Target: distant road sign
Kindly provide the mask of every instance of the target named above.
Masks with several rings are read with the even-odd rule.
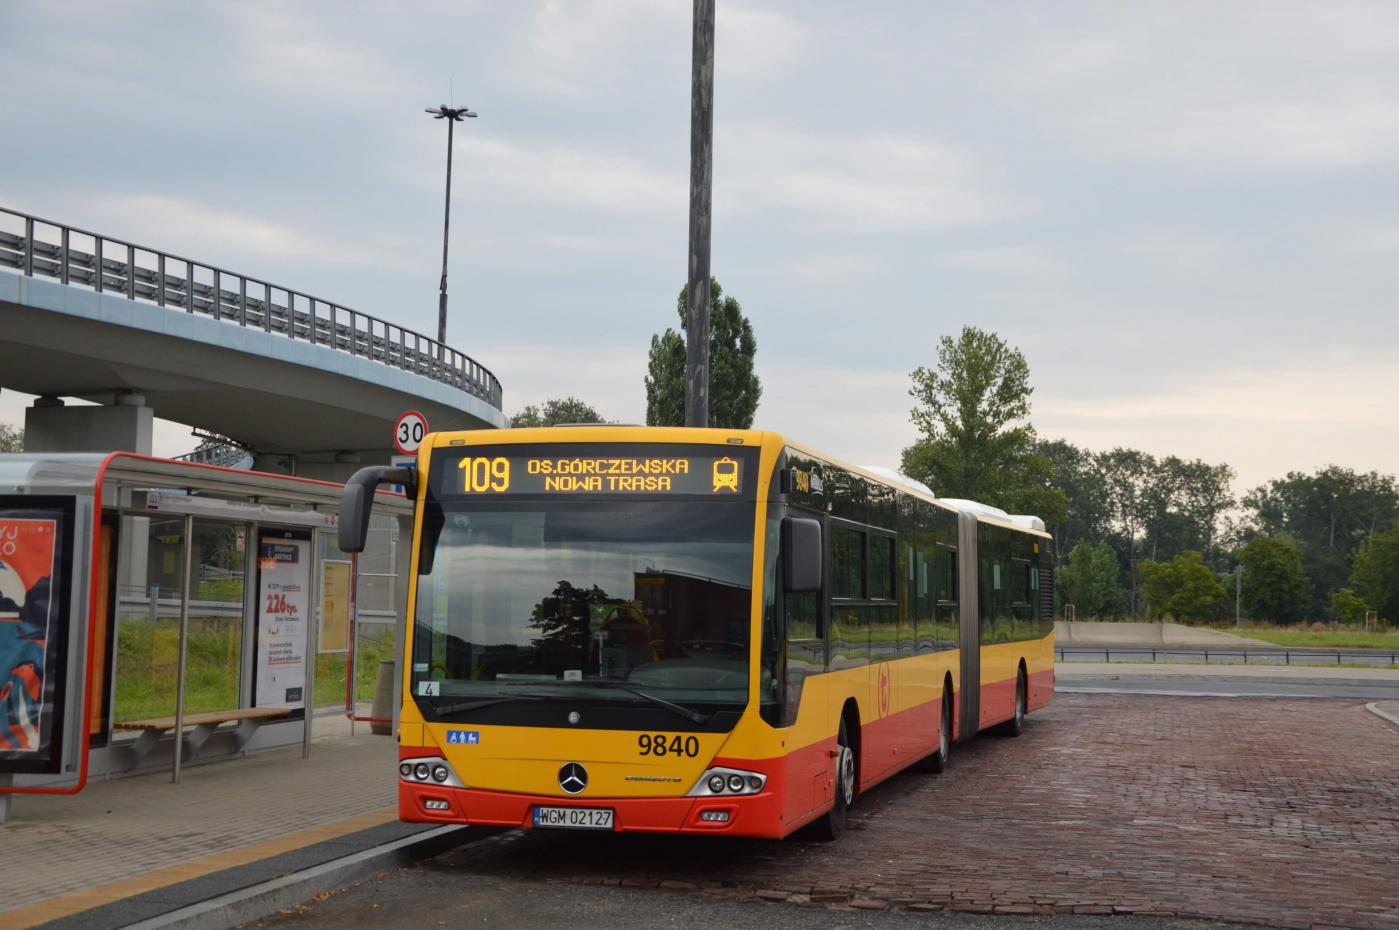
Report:
[[[402,414],[398,419],[394,428],[394,444],[398,451],[405,455],[414,455],[419,448],[424,437],[428,431],[428,425],[424,415],[416,411],[409,411]]]

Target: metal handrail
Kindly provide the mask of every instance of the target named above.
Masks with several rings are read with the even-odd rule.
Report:
[[[1129,645],[1109,646],[1055,646],[1056,657],[1065,662],[1069,653],[1077,657],[1103,655],[1103,662],[1111,662],[1115,652],[1123,662],[1143,659],[1149,655],[1153,664],[1162,661],[1169,663],[1171,657],[1201,657],[1207,665],[1212,657],[1217,660],[1242,659],[1244,664],[1250,664],[1250,655],[1264,664],[1278,664],[1291,665],[1294,658],[1334,660],[1339,667],[1348,658],[1353,664],[1374,665],[1387,658],[1390,667],[1399,667],[1399,651],[1379,649],[1374,650],[1340,647],[1317,647],[1302,649],[1286,647],[1201,647],[1133,646]],[[1283,658],[1283,663],[1276,663],[1276,658]]]
[[[99,292],[117,292],[132,300],[142,300],[208,315],[216,320],[251,327],[324,346],[418,374],[473,394],[497,409],[503,409],[502,388],[496,376],[468,356],[422,334],[328,301],[214,266],[0,207],[0,215],[18,218],[25,228],[22,235],[0,230],[0,266],[18,269],[25,275],[55,278],[65,285],[80,284]],[[57,229],[57,243],[36,239],[36,226]],[[73,236],[88,237],[93,241],[91,253],[73,249]],[[184,277],[171,274],[167,265],[183,265]],[[147,265],[138,264],[138,253]]]

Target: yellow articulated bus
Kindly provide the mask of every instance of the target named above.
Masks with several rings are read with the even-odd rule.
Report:
[[[971,502],[939,500],[922,485],[886,470],[848,466],[769,431],[592,426],[429,434],[413,468],[366,467],[347,484],[341,514],[341,549],[361,548],[375,487],[381,480],[403,484],[416,502],[400,722],[400,818],[405,821],[783,837],[804,826],[829,839],[841,833],[849,806],[860,793],[911,764],[941,772],[953,743],[994,725],[1018,735],[1027,712],[1047,704],[1054,688],[1050,540],[1037,517],[1015,517]]]

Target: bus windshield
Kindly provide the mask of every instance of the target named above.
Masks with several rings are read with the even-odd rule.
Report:
[[[634,702],[654,698],[696,710],[742,709],[748,700],[754,504],[740,501],[527,501],[518,499],[429,503],[424,514],[424,558],[432,562],[418,582],[411,689],[418,701],[445,715],[495,699],[543,702],[559,698]]]

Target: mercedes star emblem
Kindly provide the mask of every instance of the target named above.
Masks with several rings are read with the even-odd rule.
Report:
[[[569,713],[567,718],[569,723],[576,726],[581,720],[581,716],[578,712],[574,711]]]
[[[586,788],[588,777],[586,770],[581,764],[574,762],[564,764],[559,771],[558,777],[560,786],[564,791],[570,794],[578,794]]]

